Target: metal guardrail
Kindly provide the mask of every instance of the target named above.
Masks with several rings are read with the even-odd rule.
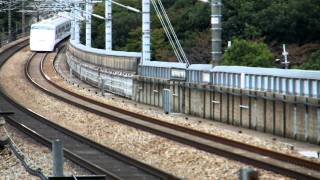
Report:
[[[159,78],[171,80],[177,80],[184,81],[188,83],[199,84],[205,84],[217,86],[248,90],[253,90],[263,92],[272,92],[280,94],[285,94],[294,96],[298,96],[314,98],[320,98],[320,81],[318,77],[320,73],[316,71],[302,70],[287,70],[271,68],[238,67],[230,67],[224,66],[201,70],[202,69],[179,69],[170,67],[168,63],[168,67],[162,67],[139,65],[138,75],[148,77]],[[242,69],[249,71],[256,70],[255,74],[251,72],[237,72]],[[269,74],[273,70],[278,72],[278,74]],[[239,68],[240,70],[234,71]],[[286,76],[291,74],[291,76]]]

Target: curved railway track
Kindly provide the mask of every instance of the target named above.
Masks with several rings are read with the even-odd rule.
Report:
[[[62,100],[73,104],[95,113],[122,123],[177,141],[200,149],[249,164],[287,176],[302,179],[320,179],[320,164],[300,158],[273,151],[250,145],[236,141],[213,135],[194,130],[173,124],[162,121],[149,117],[112,106],[105,104],[83,96],[63,88],[50,79],[50,78],[43,69],[43,62],[41,62],[40,69],[43,78],[49,83],[51,88],[56,89],[56,90],[46,92]],[[60,92],[64,92],[64,97],[55,92]],[[56,73],[58,73],[54,66],[54,61],[52,65]]]
[[[64,152],[66,157],[77,164],[94,173],[106,175],[106,179],[178,179],[178,178],[162,171],[142,163],[92,141],[67,129],[57,125],[49,121],[43,117],[22,106],[12,99],[5,93],[1,89],[0,94],[0,105],[1,111],[9,111],[14,112],[14,116],[6,116],[6,121],[10,124],[27,134],[36,140],[50,148],[51,148],[51,141],[58,138],[64,142]],[[20,49],[28,45],[28,42],[23,42],[0,54],[0,68],[7,59]],[[26,75],[31,75],[27,73],[30,69],[31,71],[37,73],[33,70],[40,68],[35,64],[28,64],[31,62],[31,58],[40,61],[46,57],[45,53],[34,54],[29,59],[26,66],[27,67]]]
[[[64,101],[84,109],[109,118],[122,123],[172,139],[195,147],[200,149],[249,164],[287,176],[299,179],[319,179],[320,168],[319,163],[312,162],[302,159],[271,151],[234,141],[182,127],[155,119],[127,111],[86,98],[62,88],[49,79],[51,78],[46,75],[41,64],[43,61],[41,60],[40,64],[36,65],[36,70],[40,71],[41,76],[34,77],[30,76],[33,80],[37,81],[36,87],[37,86],[47,93]]]

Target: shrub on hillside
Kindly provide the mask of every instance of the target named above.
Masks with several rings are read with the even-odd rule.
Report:
[[[245,40],[235,39],[233,43],[231,48],[227,49],[222,58],[222,64],[225,65],[248,66],[253,67],[273,67],[274,65],[274,58],[272,53],[266,44],[262,43],[254,42]]]
[[[298,67],[298,68],[308,70],[320,70],[320,50],[319,50],[315,52],[311,54],[311,55],[307,62]]]

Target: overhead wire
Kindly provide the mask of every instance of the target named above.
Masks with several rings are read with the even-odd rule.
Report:
[[[177,58],[180,63],[184,63],[187,64],[188,67],[190,64],[186,55],[183,49],[175,32],[169,18],[161,1],[162,0],[151,0],[152,4],[153,5],[157,15],[169,41]]]
[[[161,8],[165,18],[168,24],[174,38],[178,46],[178,48],[185,62],[188,66],[190,65],[189,61],[184,51],[176,34],[174,30],[170,20],[161,1],[162,0],[157,0],[160,7]]]
[[[170,32],[167,27],[167,26],[164,21],[156,3],[154,0],[151,0],[151,1],[153,5],[157,15],[159,19],[161,24],[162,24],[164,30],[169,41],[169,43],[170,43],[177,58],[180,63],[183,63],[183,61],[174,42],[171,36]]]

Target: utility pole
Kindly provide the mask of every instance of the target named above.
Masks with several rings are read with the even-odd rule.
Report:
[[[11,5],[11,0],[9,0],[8,9],[8,40],[11,41],[11,27],[12,23],[11,25],[12,21],[11,23],[12,20],[11,17],[12,19],[11,14],[11,7],[12,3]]]
[[[4,40],[4,32],[5,34],[4,29],[3,27],[2,30],[0,34],[0,47],[2,47],[2,44]]]
[[[221,57],[222,53],[222,38],[221,40],[222,34],[222,27],[221,23],[222,19],[222,5],[221,0],[211,0],[211,10],[212,14],[211,16],[212,36],[212,62],[213,66],[216,66],[220,64]]]
[[[71,15],[71,19],[72,17],[71,24],[71,40],[75,40],[75,22],[76,18],[75,13],[75,3],[72,4]]]
[[[19,30],[18,23],[16,20],[15,25],[15,31],[13,35],[15,39],[16,38],[16,34],[17,36]]]
[[[285,69],[289,69],[289,66],[290,62],[288,60],[288,56],[289,54],[286,49],[286,45],[284,43],[283,46],[283,53],[282,54],[284,58],[284,62],[281,63],[284,64]]]
[[[141,63],[152,60],[151,59],[151,32],[150,28],[151,24],[150,17],[150,0],[143,0],[142,5],[142,61]]]
[[[105,31],[105,49],[111,51],[112,49],[112,2],[109,0],[105,0]]]
[[[75,33],[75,43],[78,44],[80,43],[80,24],[79,15],[80,17],[79,13],[80,15],[79,11],[80,5],[79,7],[79,2],[75,2],[75,28],[74,26],[75,30],[74,29]]]
[[[21,24],[22,34],[25,34],[25,10],[24,12],[25,8],[25,0],[22,0],[22,5],[21,3],[22,7],[22,23]]]
[[[91,18],[92,10],[92,0],[87,0],[86,3],[86,45],[87,47],[91,47],[91,42],[92,26],[91,28],[92,20],[92,16]]]

